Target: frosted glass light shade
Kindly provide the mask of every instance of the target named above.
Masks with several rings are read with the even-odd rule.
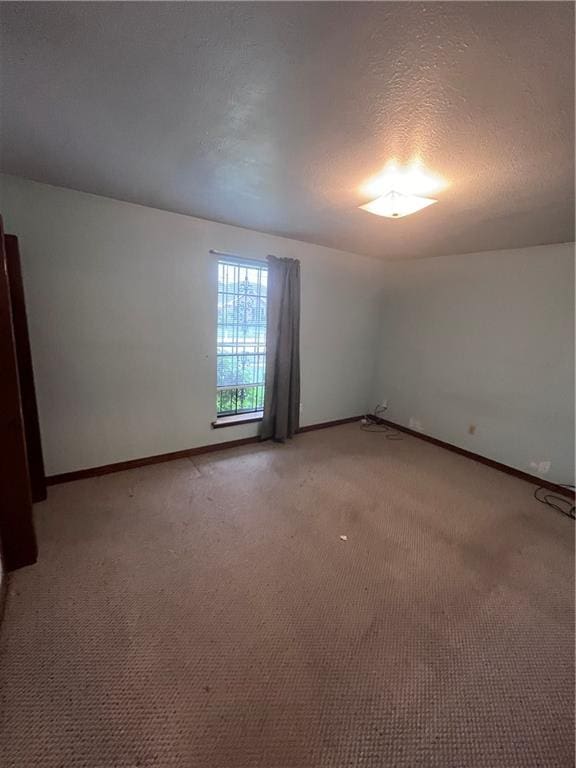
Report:
[[[404,194],[395,191],[391,191],[360,207],[360,208],[376,215],[385,217],[398,218],[412,214],[438,201],[434,199]]]

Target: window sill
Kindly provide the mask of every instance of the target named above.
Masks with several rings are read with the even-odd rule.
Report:
[[[236,426],[249,423],[254,423],[262,421],[263,415],[261,411],[256,413],[250,413],[219,417],[210,425],[215,429],[232,426]]]

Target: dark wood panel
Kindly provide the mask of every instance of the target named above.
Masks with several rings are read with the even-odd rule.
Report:
[[[6,574],[2,579],[0,586],[0,626],[1,626],[4,616],[6,606],[8,590],[8,575]]]
[[[21,403],[7,266],[2,222],[0,217],[0,430],[0,540],[4,568],[8,571],[34,563],[37,558],[37,549],[32,516],[32,502],[27,462],[23,415]]]
[[[304,433],[309,431],[313,431],[317,430],[341,425],[349,423],[358,422],[364,417],[361,416],[355,416],[342,419],[314,424],[300,427],[298,430],[299,433]]]
[[[49,486],[72,481],[123,471],[154,464],[167,462],[205,453],[217,451],[249,444],[260,443],[260,438],[256,436],[188,449],[121,462],[48,476],[46,480]]]
[[[49,486],[61,483],[127,470],[152,464],[165,462],[211,452],[223,450],[244,445],[262,442],[258,436],[202,446],[175,452],[147,457],[65,473],[49,476],[46,481]],[[359,421],[361,417],[352,417],[350,418],[301,427],[298,432],[306,432],[352,422]]]
[[[388,426],[396,430],[403,432],[440,447],[518,478],[538,486],[543,487],[564,495],[569,498],[575,498],[575,491],[544,479],[530,474],[462,448],[388,420],[371,416],[369,418],[374,421]]]
[[[47,484],[52,485],[92,477],[186,457],[260,442],[259,437],[249,437],[244,439],[203,446],[182,451],[159,455],[51,476],[47,478]],[[443,448],[451,451],[538,486],[547,488],[570,498],[574,498],[576,494],[572,490],[521,471],[425,434],[410,429],[390,421],[370,416],[373,420]],[[351,417],[344,419],[305,426],[299,429],[300,433],[326,428],[359,421],[361,417]]]
[[[15,339],[21,400],[25,431],[27,456],[32,498],[33,502],[39,502],[46,498],[47,493],[35,388],[33,368],[25,303],[25,297],[18,242],[17,236],[5,235],[7,267],[9,283],[13,326]]]

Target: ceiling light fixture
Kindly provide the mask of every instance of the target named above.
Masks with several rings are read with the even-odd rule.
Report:
[[[395,191],[391,191],[386,194],[364,205],[360,206],[360,208],[376,215],[393,218],[397,218],[410,215],[438,201],[434,199],[421,197],[413,195],[406,195]]]
[[[362,190],[364,194],[379,194],[374,200],[358,207],[376,215],[394,218],[398,218],[412,214],[437,202],[437,200],[423,196],[437,191],[444,187],[445,183],[438,177],[434,176],[421,167],[417,161],[407,168],[399,168],[393,160],[387,166],[381,174],[373,179],[364,186]]]

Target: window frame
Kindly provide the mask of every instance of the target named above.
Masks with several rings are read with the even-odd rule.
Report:
[[[219,294],[219,270],[220,264],[227,264],[231,266],[244,267],[268,271],[268,262],[265,258],[244,257],[223,251],[211,250],[210,252],[215,258],[215,267],[216,297],[218,302]],[[211,422],[212,428],[219,428],[259,422],[263,417],[264,402],[262,402],[262,409],[253,411],[242,411],[235,413],[226,413],[218,414],[217,410],[218,404],[216,404],[216,418]],[[218,329],[220,324],[216,316],[216,368],[218,368],[219,349],[219,340]],[[218,375],[216,375],[216,396],[222,388],[218,386]],[[265,324],[264,329],[264,349],[267,329]],[[242,388],[239,386],[229,386],[230,390]],[[264,391],[265,389],[265,360],[264,362]],[[266,286],[266,299],[267,297],[267,284]]]

